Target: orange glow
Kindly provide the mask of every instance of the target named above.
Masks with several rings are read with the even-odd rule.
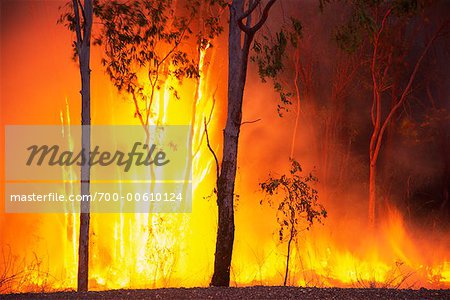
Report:
[[[202,77],[197,81],[188,79],[181,85],[171,82],[180,93],[180,101],[174,98],[166,85],[156,93],[150,124],[193,124],[193,212],[189,214],[95,214],[91,216],[90,259],[90,290],[136,288],[208,286],[213,271],[217,210],[213,191],[216,178],[214,161],[204,138],[204,123],[214,106],[213,116],[208,128],[213,149],[221,156],[222,129],[226,115],[226,50],[220,40],[200,54],[199,65]],[[343,216],[338,214],[338,201],[329,196],[325,204],[329,214],[324,225],[316,225],[309,231],[302,232],[292,254],[289,284],[299,286],[450,288],[450,253],[447,242],[435,232],[431,234],[407,226],[403,215],[394,207],[390,207],[375,233],[366,231],[364,215],[356,204]],[[14,16],[24,21],[17,24],[10,19],[4,20],[1,58],[2,64],[0,168],[4,168],[4,125],[9,124],[58,124],[69,145],[74,142],[66,125],[80,123],[79,75],[76,64],[71,61],[71,34],[61,26],[55,26],[60,2],[50,1],[38,2],[30,1]],[[254,80],[248,84],[243,121],[261,118],[261,122],[243,126],[239,149],[239,168],[236,183],[236,192],[239,196],[236,205],[236,236],[232,265],[232,285],[282,285],[286,246],[277,240],[277,224],[274,209],[258,204],[264,196],[258,189],[258,182],[264,180],[271,169],[280,173],[286,165],[290,144],[282,142],[289,139],[291,133],[282,131],[292,121],[288,118],[278,120],[275,105],[269,101],[276,96],[269,87]],[[23,271],[27,278],[0,287],[0,294],[15,291],[50,291],[74,289],[76,285],[79,216],[72,214],[5,214],[4,209],[4,175],[2,171],[0,215],[0,277],[5,269],[10,275]],[[130,98],[124,94],[118,94],[100,65],[101,50],[94,48],[92,72],[92,124],[139,124]],[[306,169],[313,169],[316,158],[311,154],[304,154],[309,159],[302,162]],[[69,168],[63,171],[67,179],[75,178],[79,175]],[[69,184],[65,186],[66,194],[77,187]],[[319,186],[321,196],[326,194],[325,187]],[[302,139],[306,145],[309,138],[305,134]],[[354,198],[354,204],[359,202],[358,196],[347,196]],[[2,252],[8,259],[2,261]]]

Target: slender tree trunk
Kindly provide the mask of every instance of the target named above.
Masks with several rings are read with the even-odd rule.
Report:
[[[383,32],[389,16],[394,10],[393,6],[387,10],[382,19],[380,28],[373,37],[373,53],[371,59],[371,65],[370,69],[372,77],[373,93],[371,115],[373,129],[370,142],[369,151],[369,208],[368,214],[369,226],[373,228],[376,221],[375,217],[376,203],[376,170],[377,162],[385,132],[389,125],[393,117],[404,104],[412,87],[414,80],[424,58],[434,42],[438,37],[441,32],[449,23],[448,19],[438,28],[429,40],[416,61],[409,77],[407,85],[404,87],[399,96],[396,96],[396,86],[392,91],[392,96],[394,100],[393,104],[389,110],[386,117],[383,120],[382,111],[382,92],[386,82],[385,78],[391,66],[391,55],[383,68],[380,63],[378,55],[381,40],[380,37]]]
[[[369,171],[369,209],[368,207],[369,212],[368,216],[369,224],[372,228],[374,226],[375,222],[375,216],[376,206],[375,208],[376,200],[376,161],[372,161],[370,162]]]
[[[286,263],[284,280],[283,285],[286,286],[289,273],[289,264],[290,260],[291,246],[294,236],[294,230],[295,222],[291,222],[291,230],[287,248],[287,252]]]
[[[79,61],[81,79],[82,113],[81,111],[82,127],[82,148],[85,154],[85,162],[81,167],[81,195],[90,195],[90,163],[88,157],[90,150],[90,126],[91,122],[90,115],[90,40],[92,25],[93,11],[92,0],[84,0],[84,7],[80,7],[77,1],[73,0],[73,5],[76,22],[76,27],[77,41],[76,43]],[[77,288],[79,292],[88,290],[89,242],[90,208],[90,201],[83,201],[80,205],[81,210],[80,217],[79,250]],[[80,15],[80,10],[83,12],[82,16],[84,21],[82,25]]]

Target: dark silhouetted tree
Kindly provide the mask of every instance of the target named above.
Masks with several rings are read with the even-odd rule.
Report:
[[[82,109],[81,113],[82,133],[82,148],[85,154],[90,153],[90,126],[91,122],[90,111],[90,55],[91,37],[93,21],[93,4],[92,0],[84,0],[84,6],[80,1],[74,0],[67,4],[72,9],[61,16],[59,22],[65,23],[70,30],[76,32],[76,39],[74,43],[75,58],[78,58],[81,78],[81,85]],[[79,240],[78,266],[77,287],[78,291],[88,291],[89,243],[90,211],[90,201],[83,201],[79,204],[81,205]],[[90,195],[90,163],[86,157],[81,167],[81,195]]]
[[[217,183],[218,226],[217,231],[214,271],[211,282],[211,286],[229,286],[230,280],[230,271],[234,240],[235,225],[234,220],[234,193],[237,164],[238,144],[242,118],[242,109],[244,90],[246,82],[247,71],[250,49],[255,35],[266,22],[270,11],[276,0],[265,1],[261,0],[233,0],[229,6],[230,13],[228,43],[228,104],[226,125],[224,131],[222,160],[220,172]],[[252,18],[256,15],[259,10],[261,13],[256,22],[252,22]]]

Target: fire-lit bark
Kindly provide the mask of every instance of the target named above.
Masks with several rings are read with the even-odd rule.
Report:
[[[81,79],[82,113],[81,111],[82,129],[82,147],[86,153],[90,153],[90,125],[91,123],[90,114],[90,40],[92,27],[93,11],[93,7],[92,0],[85,0],[83,8],[76,0],[73,0],[73,5],[76,24],[76,33],[77,39],[76,44],[80,70]],[[79,240],[78,267],[77,287],[78,291],[88,291],[89,242],[90,206],[90,201],[81,201],[81,206]],[[81,167],[81,195],[90,195],[90,163],[86,160]],[[80,16],[80,9],[82,13],[82,22]]]
[[[246,81],[249,52],[255,33],[260,29],[267,19],[269,11],[276,0],[269,0],[265,6],[260,19],[254,26],[250,27],[251,23],[250,17],[252,13],[261,2],[260,0],[250,1],[247,11],[244,11],[245,0],[234,0],[230,6],[230,16],[228,50],[228,106],[226,126],[224,132],[224,141],[221,171],[218,180],[218,196],[217,200],[218,210],[218,224],[214,268],[214,272],[211,282],[211,286],[229,286],[230,280],[230,271],[234,239],[234,232],[235,228],[234,219],[234,191],[237,163],[238,143],[242,117],[242,107],[244,90]],[[241,22],[245,19],[247,19],[246,26]]]
[[[233,205],[235,176],[236,174],[237,160],[238,140],[242,115],[242,104],[245,81],[246,74],[242,74],[241,31],[237,25],[239,14],[242,14],[244,1],[238,0],[233,2],[230,8],[229,41],[228,113],[226,127],[224,131],[224,141],[221,174],[220,172],[218,183],[218,197],[217,201],[218,209],[218,225],[214,268],[214,272],[211,283],[212,286],[229,286],[230,276],[230,270],[234,237],[234,209]]]

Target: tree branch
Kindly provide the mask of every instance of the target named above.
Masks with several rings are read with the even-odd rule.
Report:
[[[243,21],[246,18],[251,15],[251,14],[257,7],[260,4],[261,0],[255,0],[257,1],[252,1],[249,3],[249,7],[247,11],[244,12],[242,16],[237,20],[239,20]]]
[[[207,146],[209,150],[212,154],[214,158],[216,167],[216,191],[218,187],[219,175],[219,169],[220,171],[218,159],[216,154],[212,148],[210,144],[209,137],[207,129],[206,117],[205,119],[204,117],[205,133],[207,144]]]
[[[83,42],[85,48],[89,47],[90,45],[91,35],[92,31],[93,15],[93,5],[92,1],[89,0],[85,0],[84,8],[80,3],[80,8],[82,12],[84,20],[83,29],[83,33],[82,44]]]
[[[426,46],[421,54],[419,58],[416,62],[413,70],[409,78],[408,84],[404,89],[398,101],[395,106],[391,109],[388,115],[384,121],[382,126],[379,132],[376,145],[374,152],[374,158],[376,158],[379,152],[383,135],[389,123],[393,116],[402,105],[405,101],[409,93],[416,75],[423,60],[430,48],[441,32],[443,28],[449,24],[448,20],[443,23],[428,42]]]
[[[258,1],[253,2],[251,6],[238,20],[238,25],[240,29],[249,35],[254,35],[263,25],[266,21],[268,17],[270,9],[274,5],[277,0],[270,0],[266,5],[263,10],[262,15],[259,21],[252,27],[243,24],[243,20],[251,15],[251,14],[261,2],[261,0],[256,0]]]
[[[139,106],[136,95],[134,90],[131,91],[133,102],[135,106],[135,116],[137,116],[138,117],[141,124],[141,125],[145,127],[146,123],[144,122],[142,114],[141,114]]]
[[[380,91],[378,85],[377,73],[376,68],[376,63],[378,51],[379,41],[381,35],[383,31],[388,18],[391,13],[392,13],[393,9],[391,8],[386,11],[386,12],[382,20],[380,28],[374,37],[373,52],[371,66],[371,71],[373,86],[373,99],[371,111],[371,116],[372,124],[374,128],[370,142],[370,158],[372,161],[374,145],[376,145],[376,141],[378,137],[380,131],[381,115],[381,106]]]
[[[263,25],[266,21],[268,17],[270,9],[274,5],[277,0],[270,0],[266,5],[263,10],[262,16],[261,17],[259,21],[252,27],[250,29],[252,33],[256,33]]]
[[[86,17],[83,6],[81,2],[81,0],[78,0],[79,7],[80,9],[84,20],[86,20]]]
[[[218,88],[218,85],[216,85],[216,87],[212,95],[212,105],[208,118],[206,122],[206,127],[211,122],[212,116],[214,111],[216,100],[215,96]],[[202,134],[196,150],[194,151],[193,156],[194,158],[198,153],[199,151],[205,135],[204,131],[203,134]]]
[[[250,13],[247,17],[246,24],[244,27],[240,27],[241,30],[244,30],[241,28],[244,28],[246,30],[251,27],[252,17]],[[244,39],[244,48],[246,44],[247,45],[250,45],[252,38],[253,40],[253,35],[247,34],[245,34]],[[255,9],[256,7],[256,3],[257,3],[261,2],[259,0],[254,2],[252,1],[254,0],[250,0],[249,6],[255,5]],[[237,23],[239,24],[238,25],[243,23],[242,21]]]
[[[262,120],[261,119],[261,118],[251,121],[246,121],[241,123],[241,126],[245,124],[250,124],[255,123]]]
[[[72,0],[73,7],[74,11],[75,19],[75,28],[77,40],[77,50],[78,54],[79,54],[82,41],[81,30],[81,25],[79,11],[79,6],[77,0]]]

